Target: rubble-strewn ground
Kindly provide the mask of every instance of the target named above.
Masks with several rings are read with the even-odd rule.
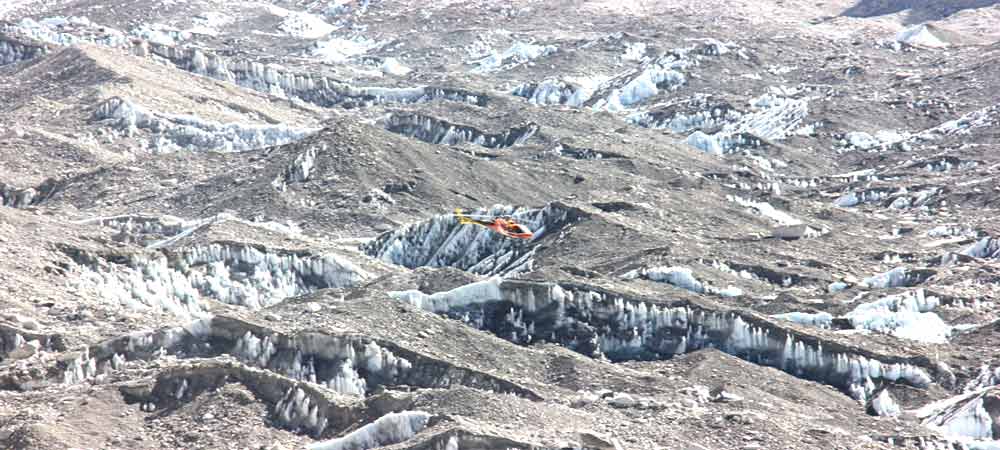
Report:
[[[430,1],[198,1],[13,0],[0,5],[0,449],[590,449],[1000,449],[1000,225],[1000,5],[993,1]],[[515,241],[456,221],[454,208],[514,217],[536,232],[531,241]]]

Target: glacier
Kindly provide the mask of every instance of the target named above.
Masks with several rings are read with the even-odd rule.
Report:
[[[184,318],[208,316],[205,297],[257,310],[287,298],[324,288],[352,286],[372,276],[341,256],[332,254],[322,255],[274,250],[244,244],[214,243],[167,252],[153,252],[117,258],[76,252],[71,255],[77,263],[75,270],[79,276],[69,282],[75,287],[100,293],[101,298],[130,308],[159,310]]]
[[[118,97],[113,97],[99,104],[94,113],[94,119],[98,121],[110,121],[115,129],[130,137],[135,135],[138,128],[152,133],[148,149],[155,153],[166,153],[180,151],[222,151],[226,152],[243,151],[281,145],[296,141],[316,132],[320,128],[295,128],[284,125],[257,125],[234,123],[225,124],[204,120],[195,116],[169,114],[150,110],[135,104],[131,100]]]
[[[431,414],[421,411],[403,411],[396,413],[389,413],[340,438],[306,445],[307,450],[365,450],[392,445],[408,440],[424,429],[428,424],[431,418]]]
[[[752,316],[745,316],[734,312],[709,310],[689,302],[675,306],[625,297],[574,284],[542,283],[496,277],[444,292],[428,294],[413,290],[389,293],[391,297],[431,312],[442,313],[519,344],[527,344],[542,341],[558,343],[583,354],[595,357],[607,356],[611,361],[662,359],[708,347],[717,348],[752,362],[777,368],[796,376],[820,381],[838,387],[861,401],[867,399],[882,382],[897,381],[920,387],[928,386],[933,380],[925,369],[904,361],[885,362],[872,355],[863,355],[834,343],[811,339],[804,340],[794,333]]]

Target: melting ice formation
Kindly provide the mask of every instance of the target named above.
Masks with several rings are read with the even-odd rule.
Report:
[[[105,257],[72,252],[82,274],[74,282],[78,287],[95,289],[106,299],[130,308],[160,310],[182,317],[205,317],[207,313],[203,297],[209,297],[225,303],[257,309],[277,303],[286,298],[325,288],[348,287],[370,277],[367,273],[344,258],[332,254],[316,256],[308,254],[266,249],[244,244],[226,243],[214,243],[184,249],[174,252],[154,252],[123,257]]]
[[[915,411],[916,416],[921,418],[924,425],[939,432],[947,437],[957,440],[970,449],[996,449],[1000,447],[997,441],[1000,436],[1000,389],[993,387],[987,387],[929,404]]]
[[[912,287],[922,283],[937,273],[929,269],[909,269],[905,267],[896,267],[884,273],[867,278],[862,281],[863,285],[869,288],[876,289],[884,289],[900,287]]]
[[[687,143],[707,153],[719,155],[731,153],[743,147],[759,147],[762,143],[761,138],[773,141],[781,140],[792,134],[800,126],[808,111],[808,100],[789,98],[769,93],[750,101],[751,111],[743,114],[735,122],[726,122],[720,131],[710,134],[697,130],[688,136]]]
[[[521,42],[516,42],[503,52],[492,51],[486,56],[472,62],[476,67],[470,71],[476,73],[483,73],[512,68],[520,64],[528,62],[554,53],[558,50],[556,46],[552,45],[538,45]]]
[[[941,191],[939,187],[930,187],[911,193],[905,186],[894,192],[886,189],[866,189],[846,193],[834,201],[835,206],[846,207],[852,207],[863,204],[883,202],[888,208],[899,209],[918,208],[932,205]]]
[[[487,133],[473,127],[465,125],[453,124],[441,119],[414,113],[407,114],[393,113],[383,120],[383,125],[388,131],[415,138],[432,144],[455,145],[460,143],[467,142],[490,148],[504,148],[522,144],[533,136],[540,128],[536,123],[527,123],[513,127],[498,133]]]
[[[621,276],[626,279],[644,278],[654,281],[666,283],[695,293],[704,294],[712,294],[724,297],[737,297],[743,295],[742,289],[730,286],[724,289],[720,289],[709,285],[698,280],[694,277],[691,269],[684,267],[653,267],[633,270]]]
[[[459,225],[457,218],[451,215],[441,215],[426,221],[409,225],[399,230],[387,232],[362,246],[362,250],[368,255],[390,263],[412,268],[424,266],[433,267],[454,267],[474,273],[493,275],[508,275],[531,270],[533,266],[534,245],[506,238],[482,227]],[[578,215],[576,211],[557,203],[551,203],[543,208],[531,210],[498,205],[488,209],[475,211],[469,214],[492,216],[511,215],[534,232],[536,240],[565,226]]]
[[[18,23],[4,26],[0,32],[19,34],[41,42],[62,46],[68,46],[83,43],[88,43],[110,47],[122,47],[128,44],[129,40],[123,32],[112,28],[95,24],[85,17],[55,17],[36,21],[30,18],[24,18]]]
[[[403,411],[396,413],[389,413],[366,425],[340,438],[307,445],[307,450],[351,450],[372,449],[399,443],[410,439],[426,427],[431,417],[429,413],[421,411]]]
[[[850,323],[851,328],[858,330],[866,330],[895,336],[900,338],[931,343],[946,343],[952,332],[952,327],[946,324],[933,310],[940,306],[942,301],[939,297],[925,294],[923,288],[903,293],[886,296],[876,301],[860,304],[841,318]],[[822,328],[831,328],[835,318],[827,312],[811,313],[791,312],[772,316],[772,317],[804,325]]]
[[[364,397],[370,381],[381,384],[396,384],[397,379],[412,367],[411,362],[369,340],[334,337],[318,334],[302,335],[291,341],[270,335],[259,336],[248,330],[236,342],[230,353],[239,359],[256,366],[270,369],[295,379],[321,384],[343,394]]]
[[[628,116],[626,120],[633,124],[647,128],[662,129],[668,129],[674,132],[683,133],[695,130],[705,131],[719,127],[726,123],[737,122],[743,114],[729,103],[707,95],[697,95],[691,98],[654,106],[648,110],[633,113]]]
[[[183,358],[201,357],[212,358],[222,355],[230,355],[248,365],[265,369],[292,379],[324,386],[341,394],[357,398],[365,396],[378,385],[393,386],[403,385],[430,388],[446,388],[459,384],[472,388],[517,395],[534,400],[540,399],[536,394],[516,384],[489,374],[458,366],[398,347],[391,342],[379,341],[362,336],[306,332],[290,335],[269,331],[257,325],[222,316],[196,320],[184,326],[171,327],[151,332],[138,332],[112,339],[93,346],[61,366],[58,372],[65,383],[79,383],[119,367],[127,361],[155,359],[168,354]],[[303,413],[301,395],[287,395],[278,408],[285,420],[301,424],[301,419],[312,415]],[[306,422],[316,436],[323,434],[326,424],[322,418],[313,417]]]
[[[556,78],[548,78],[536,83],[525,83],[517,86],[511,90],[511,94],[528,99],[530,103],[537,105],[566,105],[574,107],[582,107],[594,94],[605,78],[601,77],[585,77],[571,78],[567,77],[562,79]]]
[[[742,206],[755,210],[757,213],[774,221],[779,225],[786,226],[793,226],[803,224],[803,222],[787,213],[774,208],[769,202],[760,202],[743,198],[738,196],[727,195],[727,200],[734,202]]]
[[[338,106],[347,108],[362,107],[379,104],[404,104],[425,102],[441,99],[483,106],[489,101],[485,94],[450,88],[436,87],[395,88],[379,87],[357,87],[325,77],[293,72],[274,64],[266,65],[258,62],[242,60],[228,60],[220,56],[197,49],[172,47],[145,42],[133,47],[133,52],[142,56],[151,55],[168,60],[179,68],[201,75],[237,84],[246,88],[282,97],[294,98],[322,107]]]
[[[41,203],[54,194],[59,188],[59,181],[50,178],[38,186],[25,188],[17,188],[0,182],[0,206],[16,208],[23,208]]]
[[[1000,239],[988,236],[982,238],[972,245],[961,252],[964,255],[980,258],[996,259],[1000,259]]]
[[[332,63],[344,63],[356,56],[361,55],[378,48],[386,43],[360,37],[356,37],[351,39],[339,38],[332,38],[328,40],[315,43],[315,48],[312,49],[312,54],[321,57],[325,62]]]
[[[855,350],[811,337],[804,339],[790,331],[756,317],[727,311],[715,311],[692,304],[672,306],[624,297],[582,286],[527,282],[495,277],[444,292],[426,294],[415,290],[392,292],[390,296],[428,311],[445,314],[520,344],[546,341],[558,343],[583,354],[598,357],[604,355],[613,360],[642,359],[662,359],[708,347],[717,348],[752,362],[778,368],[796,376],[821,381],[843,389],[857,399],[867,399],[883,381],[897,381],[920,387],[928,386],[933,380],[925,370],[906,361],[882,361],[879,356],[864,355]]]
[[[845,134],[840,142],[841,146],[862,150],[883,150],[889,148],[899,148],[906,151],[911,143],[922,141],[930,141],[947,136],[968,134],[975,130],[985,128],[994,127],[1000,124],[1000,105],[992,105],[965,114],[958,118],[916,133],[888,131],[878,131],[874,135],[864,132],[850,132]],[[940,166],[930,165],[927,169],[932,171],[949,170],[955,163],[948,163],[947,158]]]
[[[656,95],[662,90],[672,91],[678,89],[686,82],[686,78],[681,71],[693,65],[693,61],[680,54],[669,54],[646,64],[636,72],[623,77],[614,78],[601,85],[597,92],[603,96],[588,102],[594,110],[606,110],[612,112],[623,112]]]
[[[247,221],[227,213],[221,213],[207,218],[190,220],[168,215],[156,216],[130,215],[124,215],[92,218],[75,222],[81,224],[94,224],[118,230],[120,235],[116,240],[139,243],[149,248],[161,248],[175,243],[204,226],[229,221],[291,235],[300,234],[301,230],[291,222],[286,224],[270,221]]]
[[[23,42],[16,40],[4,35],[0,35],[0,66],[17,63],[38,57],[48,52],[45,46]]]
[[[163,153],[179,151],[242,151],[286,144],[296,141],[316,132],[319,128],[295,128],[284,125],[260,125],[233,123],[224,124],[212,121],[207,121],[191,115],[176,115],[150,110],[138,105],[127,99],[112,97],[98,106],[94,113],[94,119],[102,121],[110,121],[116,129],[131,137],[139,128],[152,133],[148,149],[156,153]]]
[[[946,343],[952,329],[935,313],[931,312],[940,305],[941,301],[937,296],[927,296],[922,288],[905,293],[887,296],[879,300],[859,305],[843,317],[851,321],[853,329],[863,329],[893,335],[901,338],[933,343]]]

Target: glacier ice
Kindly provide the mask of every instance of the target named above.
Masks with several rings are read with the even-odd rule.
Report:
[[[991,441],[996,439],[1000,436],[993,436],[998,424],[994,422],[997,393],[995,388],[990,387],[967,393],[929,404],[915,411],[917,417],[921,418],[923,425],[940,432],[947,437],[959,440],[974,449],[977,441]],[[990,400],[992,412],[986,410],[986,400]]]
[[[428,424],[431,418],[431,414],[421,411],[403,411],[396,413],[389,413],[362,427],[342,437],[335,439],[306,445],[307,450],[365,450],[392,445],[408,440],[424,429]]]
[[[778,319],[785,320],[803,325],[812,326],[820,328],[830,328],[834,317],[830,314],[825,312],[814,313],[790,312],[788,313],[777,314],[770,316]]]
[[[532,137],[541,128],[536,124],[531,122],[515,126],[498,133],[488,133],[467,125],[453,124],[444,120],[420,114],[406,114],[396,113],[390,115],[382,120],[384,127],[389,131],[418,139],[422,141],[434,144],[451,145],[467,142],[490,148],[504,148],[522,144]]]
[[[352,58],[376,49],[385,43],[361,37],[355,37],[350,39],[340,38],[334,38],[324,41],[319,41],[314,44],[315,47],[311,50],[312,54],[321,58],[324,62],[331,63],[344,63]]]
[[[267,334],[261,337],[248,329],[235,342],[230,353],[240,360],[258,367],[271,369],[295,379],[321,384],[342,394],[361,397],[365,395],[369,379],[375,384],[393,384],[412,367],[411,362],[370,340],[315,334],[305,334],[292,339]]]
[[[725,122],[720,131],[710,134],[698,130],[688,136],[687,143],[705,152],[718,155],[730,153],[744,147],[759,147],[764,139],[776,141],[783,139],[790,135],[800,126],[808,111],[808,99],[797,99],[779,96],[769,93],[751,100],[751,111],[740,115],[737,120]]]
[[[152,134],[149,144],[149,150],[156,153],[183,151],[242,151],[280,145],[296,141],[316,132],[319,128],[295,128],[284,125],[262,125],[231,123],[224,124],[217,122],[204,120],[195,116],[170,114],[149,110],[134,103],[130,100],[118,97],[111,97],[96,108],[94,115],[95,120],[112,122],[114,127],[128,136],[133,136],[139,128],[148,131]]]
[[[344,258],[336,255],[314,255],[261,248],[243,244],[216,243],[183,249],[177,252],[140,254],[127,257],[125,263],[113,263],[103,257],[80,254],[75,255],[81,276],[72,283],[81,288],[97,290],[103,298],[131,308],[161,310],[182,317],[204,317],[207,313],[203,297],[209,297],[227,303],[257,309],[276,303],[288,297],[299,295],[323,288],[352,286],[371,275]]]
[[[890,394],[888,389],[883,389],[880,393],[874,396],[871,400],[871,406],[876,415],[881,416],[888,416],[893,417],[898,416],[901,412],[901,408],[895,401]]]
[[[0,34],[0,66],[11,64],[32,59],[44,55],[48,50],[43,46],[20,41]]]
[[[929,270],[913,270],[900,266],[883,273],[865,279],[861,282],[866,287],[874,289],[885,289],[899,287],[910,287],[922,283],[935,274]]]
[[[1000,239],[992,237],[983,237],[974,244],[961,251],[961,254],[979,258],[1000,259]]]
[[[510,91],[512,95],[527,98],[530,103],[537,105],[566,105],[574,107],[581,107],[593,96],[599,85],[605,79],[600,77],[581,77],[575,78],[565,77],[563,78],[548,78],[536,83],[527,83],[519,85]]]
[[[430,86],[402,88],[375,87],[359,87],[334,80],[325,76],[293,72],[276,65],[238,59],[230,59],[195,48],[182,48],[141,42],[131,48],[132,52],[141,56],[151,56],[164,59],[182,69],[197,74],[233,83],[246,88],[285,98],[293,98],[322,107],[336,107],[354,108],[380,104],[405,104],[444,100],[483,106],[488,102],[488,97],[484,94],[459,89]]]
[[[877,301],[861,304],[844,316],[851,321],[853,328],[869,330],[893,335],[902,338],[933,343],[946,343],[952,329],[933,311],[940,303],[940,298],[926,295],[923,288],[901,294],[887,296]]]
[[[933,381],[925,370],[906,362],[884,362],[873,356],[866,356],[828,342],[801,339],[796,334],[759,319],[730,312],[708,310],[689,304],[675,306],[630,299],[580,286],[493,278],[438,294],[426,294],[416,291],[395,292],[392,296],[427,310],[446,314],[520,344],[542,341],[556,342],[583,354],[594,356],[605,355],[613,360],[634,359],[662,359],[708,347],[714,347],[753,362],[778,368],[797,376],[821,381],[838,387],[863,400],[883,381],[899,381],[923,388]]]
[[[727,195],[727,200],[734,202],[742,206],[756,210],[759,214],[772,220],[783,226],[792,226],[801,225],[802,221],[785,212],[779,210],[775,208],[768,202],[760,202],[733,195]]]
[[[511,45],[508,49],[502,52],[493,51],[487,56],[472,62],[476,67],[471,71],[474,73],[482,73],[506,69],[555,53],[558,49],[553,45],[538,45],[517,41]]]
[[[949,46],[946,42],[933,34],[932,28],[925,24],[917,24],[901,31],[895,36],[895,40],[898,42],[916,46],[929,47],[935,48]]]

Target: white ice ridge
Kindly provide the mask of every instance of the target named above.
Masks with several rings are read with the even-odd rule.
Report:
[[[277,65],[238,59],[229,60],[223,57],[194,48],[181,48],[144,42],[132,47],[132,52],[141,56],[153,55],[167,60],[179,67],[193,73],[236,84],[245,88],[285,98],[296,98],[302,101],[325,107],[347,104],[355,106],[395,103],[402,104],[422,102],[437,99],[441,99],[478,105],[484,105],[487,100],[484,95],[457,89],[424,86],[403,88],[371,87],[357,87],[322,76],[293,72]]]
[[[97,107],[94,115],[96,120],[112,120],[115,128],[128,136],[134,136],[138,129],[143,129],[153,134],[147,148],[152,152],[161,153],[180,151],[242,151],[286,144],[299,140],[319,130],[318,128],[295,128],[284,125],[266,125],[231,123],[224,124],[217,122],[204,120],[195,116],[169,114],[147,109],[123,98],[112,97]]]
[[[508,275],[528,270],[533,267],[534,248],[512,240],[482,227],[458,224],[457,218],[452,215],[440,215],[425,221],[416,223],[382,235],[364,246],[363,250],[369,255],[387,262],[411,268],[424,266],[435,267],[454,267],[476,273],[488,275]],[[468,214],[493,217],[510,215],[533,232],[535,241],[546,235],[547,227],[557,227],[567,220],[568,210],[558,204],[550,204],[540,209],[527,209],[501,205],[496,205],[488,209],[473,211]]]
[[[0,31],[7,33],[14,33],[23,35],[42,42],[62,46],[68,46],[83,43],[89,43],[111,47],[123,47],[129,43],[129,38],[122,32],[113,28],[96,24],[85,17],[54,17],[37,21],[30,18],[23,18],[20,22],[3,26]]]
[[[737,314],[693,309],[689,306],[669,307],[586,290],[566,289],[557,284],[525,282],[494,278],[440,293],[428,295],[417,291],[392,292],[391,296],[429,311],[467,316],[466,322],[475,322],[479,328],[513,330],[510,338],[519,344],[541,339],[564,344],[572,349],[596,356],[602,354],[635,357],[644,351],[662,356],[682,354],[711,346],[748,360],[779,368],[794,375],[815,379],[843,388],[859,399],[866,399],[877,387],[874,382],[881,380],[900,381],[919,387],[927,386],[932,380],[924,369],[904,362],[889,363],[854,353],[827,350],[822,343],[807,343],[784,329],[752,325]],[[513,306],[501,323],[489,323],[490,317],[483,317],[484,305],[499,301],[508,302]],[[578,334],[580,323],[595,331],[590,338]],[[470,313],[479,315],[473,320],[469,320]]]
[[[898,42],[918,46],[935,48],[948,46],[948,43],[934,35],[931,28],[925,24],[918,24],[900,31],[894,38]]]
[[[477,73],[482,73],[494,71],[512,67],[522,63],[528,62],[554,53],[558,50],[556,46],[552,45],[537,45],[518,41],[514,43],[504,52],[493,51],[487,56],[471,62],[477,66],[470,72]]]
[[[319,289],[352,286],[371,276],[346,259],[334,254],[310,255],[256,248],[250,245],[218,243],[184,249],[174,254],[152,253],[133,256],[127,264],[111,264],[97,257],[80,264],[81,276],[74,282],[78,287],[96,289],[104,299],[117,302],[129,308],[161,310],[182,317],[203,317],[207,315],[203,297],[209,297],[227,303],[257,309],[277,303],[288,297],[300,295]]]
[[[998,393],[997,388],[989,387],[932,403],[912,412],[922,420],[922,424],[950,438],[956,439],[972,448],[991,448],[978,446],[983,441],[996,443],[993,428],[998,426],[993,417],[998,411],[988,411],[985,406],[984,399],[995,398]],[[997,408],[995,400],[992,408]]]
[[[671,91],[677,89],[686,82],[686,78],[681,71],[694,63],[676,55],[668,55],[646,65],[635,73],[620,87],[612,88],[606,96],[597,100],[592,107],[595,110],[604,110],[612,112],[624,112],[644,101],[657,95],[661,89]],[[612,79],[605,83],[605,86],[617,80]]]
[[[79,224],[96,224],[113,229],[141,240],[147,248],[151,249],[167,247],[190,235],[202,227],[207,225],[230,221],[289,235],[296,235],[301,234],[301,229],[291,221],[284,224],[272,221],[251,221],[242,219],[228,213],[219,214],[201,219],[186,219],[169,215],[154,216],[136,215],[121,215],[91,218],[72,222]],[[167,236],[159,240],[151,240],[151,237]]]
[[[527,83],[519,85],[510,91],[512,95],[527,98],[530,103],[537,105],[566,105],[574,107],[581,107],[594,95],[600,84],[608,79],[605,77],[579,77],[573,78],[565,77],[563,78],[547,78],[538,83]]]
[[[315,48],[311,49],[312,54],[321,58],[324,62],[331,63],[344,63],[352,58],[369,52],[378,48],[386,43],[373,40],[362,37],[357,37],[349,39],[336,37],[325,41],[320,41],[315,43]],[[398,60],[394,63],[399,65]]]
[[[387,446],[403,442],[410,439],[425,428],[431,418],[431,414],[421,411],[404,411],[396,413],[389,413],[370,423],[342,437],[336,439],[310,444],[305,447],[309,450],[365,450]]]
[[[323,37],[336,30],[337,27],[326,22],[322,17],[308,13],[290,10],[267,3],[255,3],[255,5],[265,9],[271,14],[283,19],[277,28],[281,31],[291,36],[303,39],[317,39]]]
[[[960,254],[979,258],[1000,259],[1000,239],[993,237],[983,237],[973,245],[963,250]]]
[[[298,336],[291,340],[266,335],[262,338],[247,330],[236,342],[232,354],[241,360],[259,367],[272,369],[296,379],[321,384],[343,394],[364,397],[367,386],[366,378],[373,378],[376,383],[395,383],[399,377],[413,366],[407,359],[398,357],[389,350],[380,346],[376,342],[359,338],[329,336],[320,334],[309,334]],[[318,359],[324,361],[324,365],[336,364],[329,379],[318,379],[316,369]],[[360,376],[359,369],[367,376]]]
[[[747,146],[759,146],[761,138],[774,141],[781,140],[793,133],[802,123],[808,112],[808,99],[795,99],[769,93],[754,99],[750,102],[752,110],[744,114],[735,122],[726,123],[720,131],[710,135],[698,130],[688,136],[687,143],[707,153],[721,155],[731,152],[740,147]]]
[[[909,286],[919,279],[919,275],[912,273],[908,268],[900,266],[883,273],[865,279],[861,282],[866,287],[874,289],[883,289]]]
[[[787,213],[774,208],[769,202],[760,202],[732,195],[727,195],[727,200],[737,203],[741,206],[754,209],[761,215],[774,221],[779,225],[788,226],[799,225],[803,224],[803,222]]]
[[[693,292],[701,294],[717,294],[726,297],[736,297],[743,294],[742,290],[731,286],[722,290],[702,282],[695,278],[691,269],[686,267],[670,267],[658,266],[633,270],[623,275],[624,279],[633,279],[641,277],[654,281],[666,283]]]
[[[771,316],[771,317],[796,323],[803,325],[812,326],[820,328],[827,329],[832,326],[833,317],[831,314],[824,312],[815,313],[789,312],[790,313],[776,314]]]
[[[7,39],[3,36],[0,36],[0,66],[11,64],[31,59],[45,54],[46,49],[41,46],[27,44]]]
[[[932,343],[946,343],[952,330],[933,310],[940,305],[940,298],[933,296],[926,296],[923,288],[901,294],[887,296],[877,301],[861,304],[844,316],[851,321],[853,328],[862,329],[893,335],[901,338]]]
[[[898,416],[901,412],[901,408],[891,396],[888,389],[883,389],[880,393],[871,400],[871,406],[877,416],[888,416],[893,417]]]

